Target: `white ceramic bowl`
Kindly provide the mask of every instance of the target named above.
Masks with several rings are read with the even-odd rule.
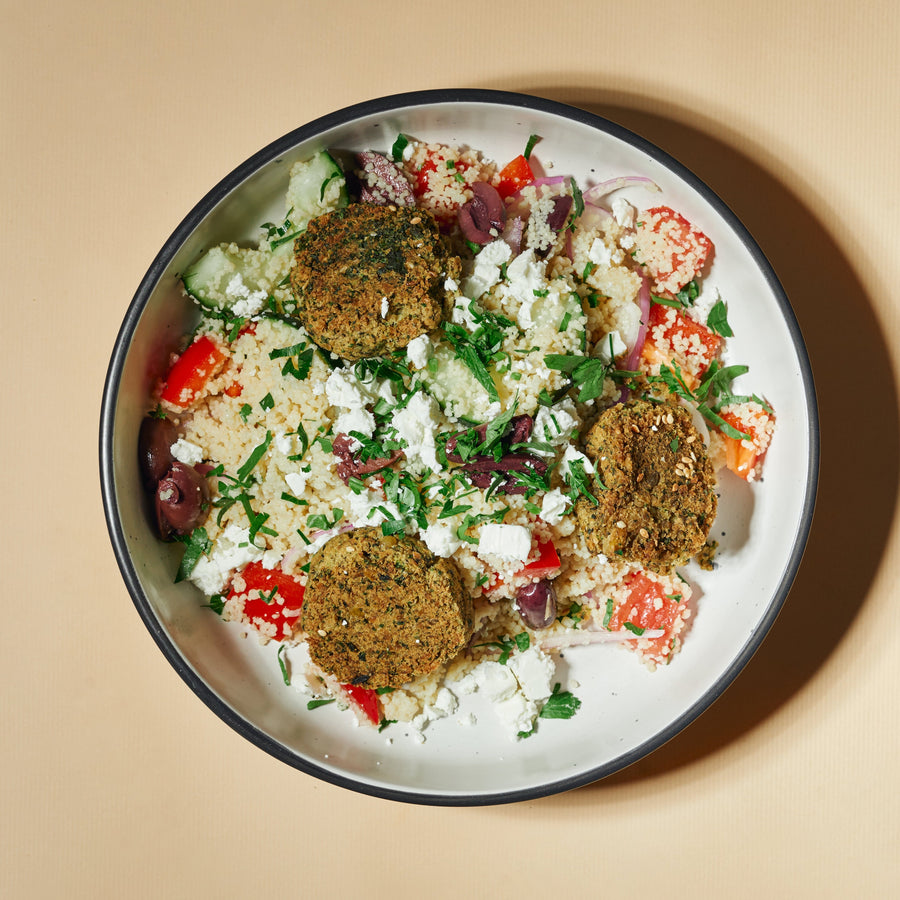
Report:
[[[375,796],[425,804],[470,805],[517,801],[571,789],[610,775],[660,747],[717,699],[754,654],[780,610],[798,568],[812,518],[818,465],[818,429],[812,376],[799,328],[784,292],[755,242],[728,208],[698,178],[653,145],[618,126],[587,112],[530,96],[479,90],[445,90],[404,94],[359,104],[306,124],[260,151],[215,186],[178,226],[151,265],[127,311],[112,354],[102,405],[100,461],[104,504],[115,555],[136,608],[163,653],[193,691],[230,726],[269,753],[309,775]],[[303,696],[284,685],[271,649],[259,648],[201,606],[195,587],[172,583],[181,546],[159,542],[149,524],[137,466],[137,434],[153,382],[163,371],[168,354],[196,315],[181,293],[177,274],[213,242],[253,238],[260,223],[280,216],[290,163],[323,148],[388,150],[399,131],[427,140],[471,145],[501,163],[521,153],[529,134],[541,134],[540,157],[556,173],[574,175],[582,187],[618,175],[649,175],[665,192],[652,200],[635,188],[629,196],[638,207],[661,201],[679,210],[711,237],[717,250],[704,287],[716,286],[729,305],[732,360],[750,365],[752,390],[768,399],[777,410],[777,432],[766,461],[764,480],[751,489],[736,478],[723,478],[719,515],[712,536],[720,541],[719,566],[712,572],[690,572],[698,592],[697,611],[681,652],[669,667],[650,673],[632,655],[614,646],[569,650],[562,665],[577,684],[582,707],[571,721],[547,721],[535,737],[513,743],[489,711],[474,707],[478,725],[462,727],[455,716],[430,724],[420,744],[400,730],[389,743],[386,733],[355,727],[333,707],[307,712]]]

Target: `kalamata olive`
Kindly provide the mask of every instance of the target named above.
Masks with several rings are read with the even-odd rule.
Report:
[[[175,425],[167,419],[147,415],[141,423],[138,443],[140,472],[146,491],[155,492],[158,483],[168,471],[173,462],[170,448],[177,438]]]
[[[338,459],[336,466],[337,473],[346,485],[351,477],[363,475],[375,472],[388,467],[403,456],[403,450],[393,450],[387,457],[371,457],[364,461],[359,454],[351,449],[356,442],[354,438],[344,433],[339,433],[332,442],[332,452]]]
[[[548,215],[547,220],[548,227],[555,232],[559,232],[564,226],[566,222],[573,203],[573,198],[568,195],[560,195],[553,197],[553,208]]]
[[[155,501],[157,519],[160,535],[166,540],[174,534],[181,535],[189,534],[205,518],[208,495],[208,487],[205,478],[194,468],[180,462],[174,462],[168,471],[158,483]]]
[[[472,185],[473,198],[462,206],[458,215],[459,225],[465,238],[479,245],[487,244],[500,235],[506,222],[506,209],[504,203],[497,190],[487,182],[477,182]]]
[[[548,627],[557,617],[557,601],[555,588],[550,580],[542,579],[522,586],[518,589],[515,602],[516,608],[526,625],[533,629],[542,629]]]

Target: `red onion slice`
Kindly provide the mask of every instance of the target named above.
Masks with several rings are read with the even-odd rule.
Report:
[[[549,651],[606,643],[619,643],[636,640],[653,640],[661,637],[666,633],[661,629],[647,629],[640,635],[626,629],[614,631],[572,629],[564,633],[552,635],[542,638],[539,645],[542,650]]]
[[[640,310],[640,324],[634,345],[630,350],[624,364],[626,371],[636,371],[637,367],[646,338],[648,328],[650,308],[651,303],[649,281],[643,271],[638,272],[641,279],[641,286],[638,293],[638,302]]]
[[[650,178],[642,176],[620,176],[599,183],[585,190],[583,196],[585,202],[597,203],[599,199],[617,190],[628,187],[644,187],[651,191],[661,192],[661,188]]]

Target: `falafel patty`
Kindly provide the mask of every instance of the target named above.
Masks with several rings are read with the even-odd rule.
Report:
[[[414,207],[379,206],[368,204],[352,204],[312,219],[294,244],[295,259],[289,279],[298,305],[296,315],[316,343],[349,361],[384,355],[406,346],[413,339],[436,328],[444,318],[445,284],[447,277],[459,277],[460,260],[451,254],[432,214]]]
[[[606,409],[585,436],[585,454],[593,461],[605,490],[595,490],[594,501],[581,496],[574,509],[587,545],[592,552],[639,563],[662,574],[702,552],[717,510],[714,472],[708,458],[705,443],[693,423],[690,413],[682,407],[636,400]]]
[[[467,644],[473,630],[472,601],[453,562],[433,555],[421,540],[406,535],[384,536],[379,528],[363,527],[334,537],[311,559],[302,615],[302,628],[307,633],[310,657],[322,670],[335,676],[340,682],[374,688],[395,687],[431,672],[457,654]]]

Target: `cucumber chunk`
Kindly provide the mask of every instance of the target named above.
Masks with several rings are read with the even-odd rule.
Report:
[[[345,177],[339,165],[327,151],[321,151],[309,160],[295,163],[291,169],[286,201],[288,216],[297,230],[303,230],[311,219],[349,204]]]
[[[250,298],[262,292],[268,297],[282,281],[288,271],[293,253],[293,238],[304,231],[310,219],[347,205],[348,197],[345,177],[339,165],[327,151],[321,151],[308,160],[298,162],[292,165],[286,199],[287,213],[282,228],[262,239],[257,248],[243,248],[233,244],[221,244],[208,250],[184,271],[182,279],[186,291],[203,306],[211,310],[234,310],[237,303],[254,305]]]

